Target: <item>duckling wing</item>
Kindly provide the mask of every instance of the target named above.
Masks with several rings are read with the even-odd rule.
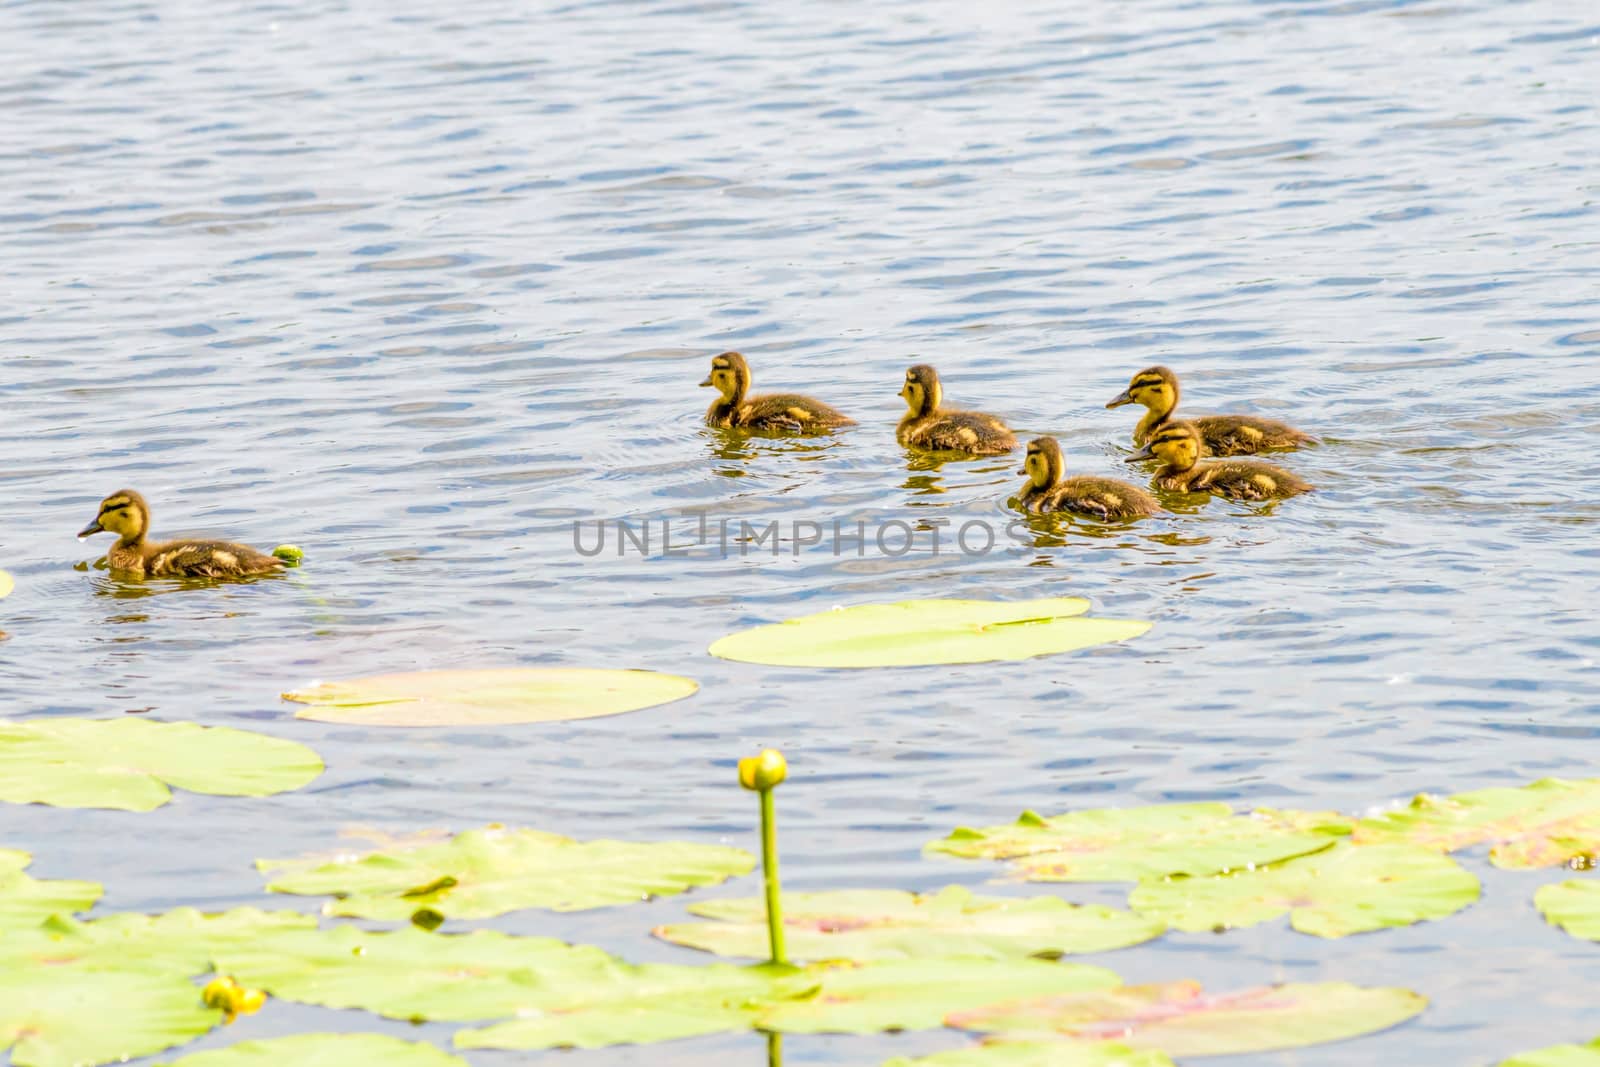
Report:
[[[938,413],[932,421],[912,432],[907,443],[930,450],[963,452],[975,455],[997,455],[1012,451],[1017,445],[1011,430],[999,418],[979,412],[950,411]]]
[[[1057,509],[1075,511],[1108,520],[1148,516],[1157,513],[1160,509],[1156,501],[1145,491],[1116,479],[1087,476],[1079,476],[1064,480],[1057,488]]]
[[[1201,434],[1210,454],[1216,456],[1251,455],[1266,449],[1286,449],[1316,442],[1316,439],[1280,421],[1252,416],[1237,416],[1225,415],[1200,417],[1192,421]]]
[[[802,433],[823,431],[831,428],[854,424],[852,420],[834,408],[812,398],[797,394],[770,394],[747,399],[734,413],[732,421],[733,425],[755,429],[779,430]]]
[[[195,577],[228,578],[271,573],[282,569],[284,561],[244,545],[220,541],[180,540],[152,547],[147,554],[146,573],[152,577]]]
[[[1208,470],[1209,480],[1207,487],[1212,492],[1234,500],[1259,501],[1289,497],[1311,489],[1310,485],[1288,471],[1270,464],[1244,461],[1229,463],[1216,463]]]

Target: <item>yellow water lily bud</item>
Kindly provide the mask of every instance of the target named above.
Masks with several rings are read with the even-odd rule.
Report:
[[[266,1002],[267,996],[263,990],[252,988],[242,988],[236,1002],[235,1014],[256,1014]]]
[[[242,991],[233,978],[226,976],[219,976],[206,984],[202,991],[202,1000],[206,1006],[231,1012],[234,1000]]]
[[[787,762],[780,751],[768,748],[756,756],[742,759],[738,763],[739,782],[745,789],[766,792],[785,781],[787,774]]]

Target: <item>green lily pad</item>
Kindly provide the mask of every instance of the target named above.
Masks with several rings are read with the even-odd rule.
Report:
[[[187,978],[149,972],[7,967],[0,971],[0,1053],[10,1047],[12,1067],[89,1067],[139,1058],[185,1043],[207,1032],[222,1019],[220,1012],[203,1006],[199,992]]]
[[[1571,880],[1566,882],[1542,886],[1535,895],[1535,904],[1548,922],[1579,938],[1600,942],[1600,882],[1592,880]]]
[[[258,868],[273,877],[267,889],[281,893],[337,896],[323,909],[329,914],[383,920],[406,920],[423,907],[445,918],[472,919],[493,917],[525,907],[570,911],[628,903],[711,884],[750,872],[755,857],[737,848],[677,842],[639,843],[602,840],[586,842],[536,830],[493,828],[463,832],[446,841],[425,843],[334,861],[257,861]]]
[[[147,812],[171,800],[169,785],[195,792],[232,796],[265,796],[302,787],[322,773],[323,763],[314,751],[299,743],[226,727],[203,727],[190,723],[124,718],[107,720],[45,719],[0,723],[0,800],[75,808],[106,808]]]
[[[928,845],[926,851],[964,858],[1011,859],[1013,871],[1028,881],[1132,881],[1178,874],[1200,875],[1247,868],[1327,849],[1349,831],[1350,821],[1330,813],[1260,811],[1236,816],[1227,804],[1214,802],[1076,811],[1048,818],[1026,811],[1014,824],[978,829],[960,827],[948,837]]]
[[[607,982],[584,991],[574,989],[569,1003],[523,1012],[515,1021],[457,1034],[456,1045],[467,1048],[528,1049],[643,1043],[750,1028],[789,1033],[858,1033],[939,1027],[948,1012],[1046,992],[1115,987],[1118,977],[1105,969],[1028,960],[900,960],[858,965],[831,963],[802,968],[768,965],[741,967],[720,964],[707,967],[641,966],[618,975],[620,982]]]
[[[37,880],[23,872],[32,860],[28,853],[0,848],[0,935],[36,926],[53,915],[64,915],[92,908],[103,892],[102,886],[93,882],[66,880]],[[0,936],[0,951],[7,942]]]
[[[828,611],[751,629],[722,638],[711,645],[709,654],[731,660],[777,666],[848,668],[909,666],[1019,660],[1130,639],[1150,630],[1150,622],[1080,618],[1090,604],[1079,597],[1012,602],[941,599],[862,605]]]
[[[293,912],[267,912],[248,907],[217,914],[204,914],[192,908],[181,908],[159,915],[120,913],[86,922],[58,916],[33,928],[0,938],[0,966],[10,967],[32,965],[57,968],[78,963],[89,969],[155,970],[187,977],[210,971],[211,961],[218,953],[248,945],[264,935],[296,929],[316,929],[316,917]]]
[[[229,1047],[192,1054],[172,1063],[170,1067],[350,1067],[357,1065],[381,1065],[385,1067],[468,1067],[466,1061],[428,1044],[408,1042],[384,1035],[363,1033],[316,1033],[262,1040],[246,1041]]]
[[[1502,1062],[1498,1067],[1600,1067],[1600,1038],[1586,1045],[1560,1045],[1522,1053]]]
[[[899,1057],[885,1062],[881,1067],[1174,1067],[1172,1061],[1162,1052],[1151,1050],[1137,1050],[1115,1043],[1041,1042],[992,1042],[973,1047],[948,1051],[914,1059]]]
[[[1420,847],[1397,845],[1354,846],[1342,843],[1334,848],[1258,868],[1214,875],[1145,881],[1131,892],[1129,903],[1134,910],[1191,933],[1255,925],[1288,914],[1294,930],[1330,939],[1443,917],[1464,909],[1479,898],[1479,881],[1447,856]]]
[[[424,671],[374,676],[342,682],[322,683],[306,690],[282,693],[284,699],[311,706],[295,713],[298,718],[359,725],[411,727],[508,724],[574,720],[626,713],[686,698],[696,692],[699,684],[688,678],[653,671],[559,668]]]
[[[1580,780],[1544,779],[1520,788],[1493,788],[1441,797],[1419,794],[1407,808],[1358,822],[1353,837],[1358,844],[1403,842],[1447,852],[1484,843],[1491,843],[1490,860],[1495,866],[1510,869],[1531,869],[1564,865],[1593,866],[1600,851],[1600,779]]]
[[[1338,982],[1289,984],[1207,995],[1196,982],[1169,982],[1013,1002],[950,1016],[949,1026],[986,1032],[1092,1042],[1113,1041],[1135,1049],[1156,1049],[1175,1057],[1245,1054],[1301,1047],[1352,1038],[1390,1028],[1422,1012],[1427,999],[1409,990],[1390,987],[1365,988]]]
[[[863,890],[783,895],[783,911],[788,952],[792,958],[870,960],[919,958],[1048,956],[1105,951],[1147,941],[1165,931],[1161,921],[1106,907],[1075,905],[1057,897],[1012,898],[975,896],[963,887],[951,886],[935,894],[920,895],[896,890]],[[762,898],[718,899],[691,905],[689,912],[720,921],[662,926],[653,932],[662,939],[726,956],[764,957],[768,951],[765,902]]]

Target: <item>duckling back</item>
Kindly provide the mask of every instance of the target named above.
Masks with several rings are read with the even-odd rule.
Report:
[[[237,543],[207,540],[181,540],[143,547],[141,570],[147,577],[183,577],[234,578],[256,576],[280,572],[287,564],[283,559]]]
[[[1011,430],[997,417],[977,412],[938,410],[922,414],[906,414],[897,426],[897,440],[903,446],[933,451],[955,451],[977,456],[1000,455],[1016,449],[1016,439]]]
[[[1233,500],[1258,501],[1287,498],[1314,490],[1314,486],[1283,468],[1260,460],[1213,459],[1201,461],[1187,471],[1177,472],[1163,471],[1157,474],[1156,483],[1160,488],[1187,492],[1207,492]]]

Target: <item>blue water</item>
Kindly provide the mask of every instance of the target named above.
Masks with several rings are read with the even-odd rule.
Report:
[[[1588,0],[966,3],[205,4],[0,2],[9,65],[0,80],[0,445],[4,565],[19,586],[0,606],[4,715],[119,715],[242,726],[313,744],[329,769],[308,791],[253,801],[184,795],[152,815],[0,807],[0,844],[35,852],[35,875],[103,880],[108,909],[316,904],[264,896],[252,860],[333,848],[342,829],[521,824],[573,834],[752,843],[753,802],[733,784],[737,757],[776,744],[794,766],[780,799],[787,881],[792,887],[981,885],[1000,868],[918,857],[926,839],[1020,812],[1196,799],[1367,812],[1417,794],[1592,774],[1600,744],[1600,557],[1596,58],[1600,15]],[[1320,491],[1267,510],[1219,502],[1113,532],[1063,528],[981,555],[833,551],[585,557],[573,550],[574,521],[1005,522],[1016,458],[937,466],[909,459],[892,438],[905,365],[940,366],[949,399],[1061,438],[1074,472],[1120,474],[1134,415],[1101,406],[1150,362],[1183,374],[1186,411],[1250,410],[1295,421],[1327,444],[1282,459]],[[1600,953],[1541,923],[1530,894],[1562,872],[1493,872],[1479,850],[1463,858],[1485,881],[1485,900],[1452,920],[1330,943],[1268,925],[1217,937],[1182,935],[1096,958],[1134,981],[1195,977],[1218,989],[1284,979],[1406,984],[1433,998],[1419,1021],[1356,1044],[1214,1062],[1221,1065],[1488,1064],[1527,1047],[1593,1038]],[[845,603],[951,596],[1088,596],[1099,615],[1152,619],[1154,631],[1130,644],[1019,664],[847,673],[759,668],[708,658],[704,647],[731,630]],[[643,666],[698,678],[696,698],[627,717],[502,729],[387,731],[298,722],[277,694],[315,680],[432,666]],[[151,498],[157,529],[305,546],[308,566],[287,580],[197,590],[120,584],[89,565],[106,545],[72,540],[102,496],[127,484]],[[860,421],[828,442],[732,441],[701,426],[707,357],[729,347],[748,354],[760,387],[816,392]],[[492,925],[595,942],[635,959],[702,961],[645,935],[684,910],[682,898],[580,915],[516,914]],[[753,1035],[587,1053],[467,1056],[474,1065],[765,1063]],[[412,1027],[277,1003],[194,1047],[326,1026],[449,1040],[453,1026]],[[938,1033],[788,1040],[788,1063],[864,1064],[965,1042]],[[1000,887],[1116,903],[1121,887]]]

